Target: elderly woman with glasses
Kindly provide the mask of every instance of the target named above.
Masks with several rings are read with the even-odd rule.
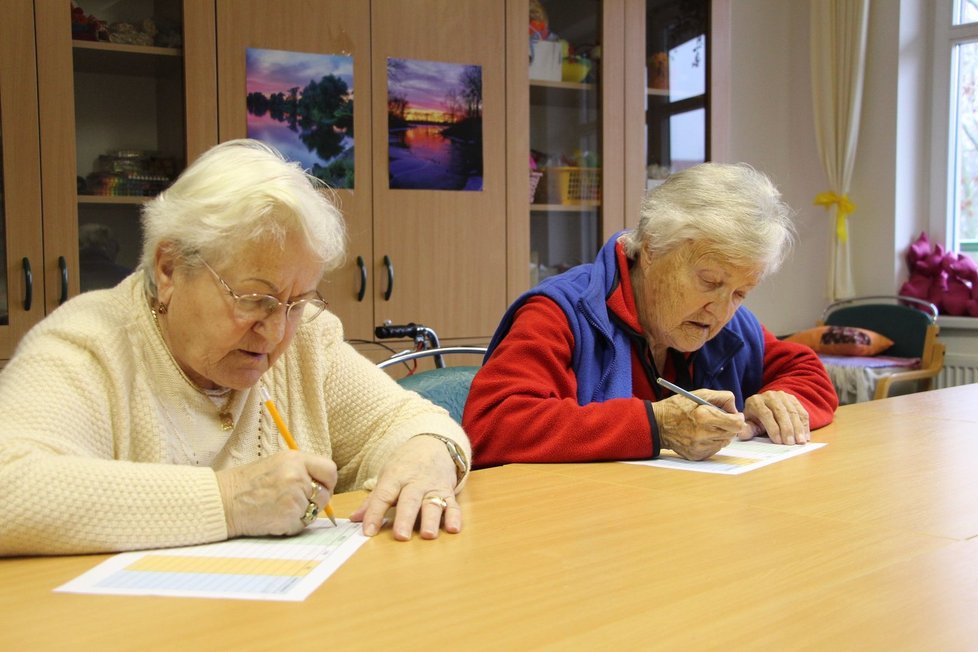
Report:
[[[746,165],[706,163],[678,172],[648,194],[637,228],[609,239],[594,261],[549,278],[517,300],[503,318],[469,393],[463,417],[478,466],[514,462],[569,462],[646,459],[658,456],[663,448],[692,461],[710,457],[734,439],[766,435],[777,444],[794,445],[807,443],[811,430],[831,423],[839,399],[821,362],[810,348],[776,339],[743,304],[752,289],[780,266],[794,237],[789,209],[770,179]],[[681,394],[692,391],[709,406]],[[661,385],[662,378],[680,391]]]
[[[342,328],[316,288],[344,255],[345,235],[342,218],[317,181],[257,141],[241,140],[220,144],[196,160],[169,189],[148,203],[143,212],[144,242],[140,268],[114,288],[89,292],[72,299],[30,330],[0,376],[0,555],[88,553],[195,544],[242,536],[296,534],[313,521],[334,492],[366,488],[371,493],[349,519],[362,522],[365,535],[376,535],[393,506],[393,537],[407,541],[417,526],[423,539],[461,530],[461,513],[455,497],[468,470],[472,450],[464,433],[445,411],[404,390],[343,341]]]

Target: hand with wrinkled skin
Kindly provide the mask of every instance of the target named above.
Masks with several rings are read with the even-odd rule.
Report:
[[[241,536],[286,535],[296,534],[306,527],[302,520],[311,497],[321,509],[328,503],[337,481],[337,471],[335,463],[327,457],[299,451],[285,450],[250,464],[215,472],[224,506],[229,539]],[[325,488],[312,497],[312,481],[314,480]]]
[[[683,396],[677,395],[652,403],[653,412],[659,429],[661,448],[670,449],[685,459],[698,460],[708,459],[746,429],[744,415],[737,412],[734,396],[731,392],[701,389],[692,392],[716,406],[719,410],[698,404]]]
[[[420,516],[419,532],[422,539],[434,539],[438,537],[442,520],[446,532],[459,533],[462,526],[462,513],[455,497],[457,478],[456,467],[443,442],[432,436],[418,435],[404,443],[382,469],[375,488],[360,506],[350,517],[351,521],[362,521],[364,535],[373,536],[380,531],[386,513],[391,507],[395,508],[393,527],[394,538],[401,541],[409,541]],[[445,510],[424,498],[434,496],[444,498],[448,504]]]
[[[765,434],[775,443],[788,445],[803,444],[810,440],[809,414],[794,395],[781,391],[768,391],[749,397],[745,402],[744,415],[746,419],[745,429],[737,436],[742,440]]]

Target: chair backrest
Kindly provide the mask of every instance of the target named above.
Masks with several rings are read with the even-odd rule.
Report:
[[[397,380],[402,387],[415,392],[434,403],[446,409],[457,423],[461,423],[464,408],[472,381],[480,366],[445,366],[418,372]],[[454,354],[485,355],[486,347],[440,347],[418,351],[397,354],[381,362],[376,366],[383,368],[396,364],[425,357],[435,357],[440,361],[444,356]]]
[[[437,368],[407,376],[397,381],[403,387],[417,393],[434,403],[446,409],[457,423],[461,423],[464,408],[472,381],[479,367],[473,366],[458,366],[452,367]]]
[[[894,342],[893,346],[885,351],[883,355],[898,357],[911,357],[927,358],[938,329],[936,322],[937,308],[931,303],[914,298],[894,295],[878,295],[841,300],[829,305],[823,313],[821,322],[827,325],[856,327],[874,331],[885,336]]]

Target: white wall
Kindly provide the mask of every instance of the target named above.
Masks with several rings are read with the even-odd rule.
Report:
[[[770,174],[797,215],[798,245],[781,271],[749,295],[748,304],[773,333],[782,334],[812,326],[826,304],[833,226],[825,209],[812,204],[815,194],[828,189],[814,138],[809,51],[809,3],[801,0],[714,0],[729,5],[730,33],[729,87],[719,105],[729,104],[729,116],[713,132],[713,150],[729,161],[745,161]],[[850,195],[858,210],[849,218],[856,294],[894,294],[906,277],[904,257],[909,242],[926,227],[930,102],[927,70],[913,62],[925,60],[928,48],[927,0],[871,1],[866,74],[858,150]],[[908,71],[898,79],[899,63]],[[723,65],[715,65],[714,70],[723,73]]]

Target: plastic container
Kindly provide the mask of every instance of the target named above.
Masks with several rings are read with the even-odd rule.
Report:
[[[558,203],[566,205],[595,205],[601,202],[601,168],[565,167],[550,167],[546,169],[547,183],[547,193],[550,200],[557,199]]]

